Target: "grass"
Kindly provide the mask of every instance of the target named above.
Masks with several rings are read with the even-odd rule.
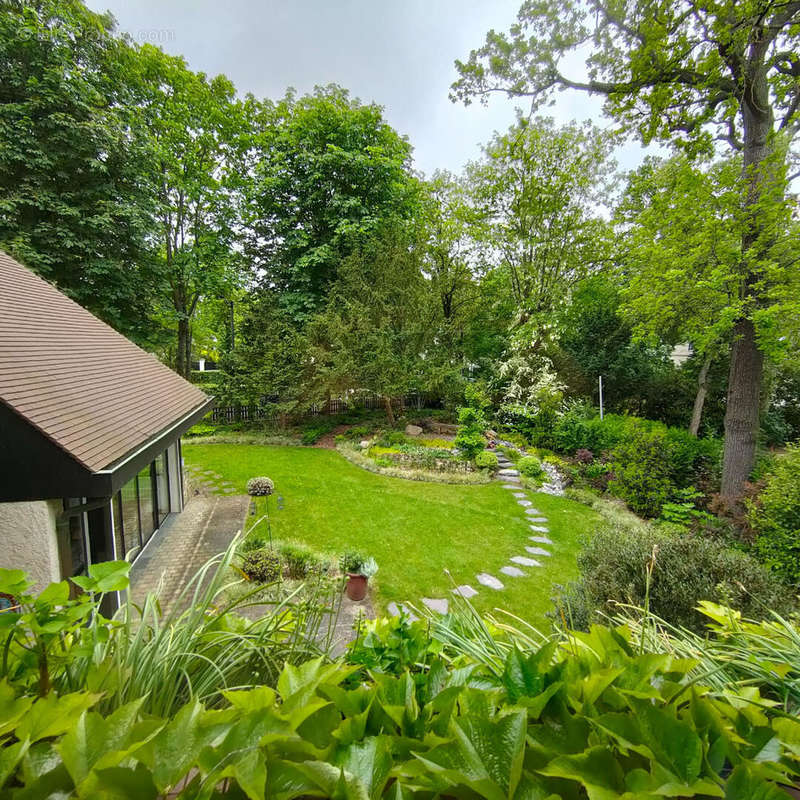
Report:
[[[506,577],[499,572],[512,555],[524,555],[530,532],[523,510],[500,484],[476,485],[433,484],[375,475],[351,464],[335,451],[314,448],[217,444],[185,444],[183,450],[188,466],[216,471],[243,493],[248,478],[265,474],[274,480],[283,509],[273,497],[270,502],[273,537],[304,542],[318,550],[335,554],[356,548],[377,559],[380,569],[374,581],[379,612],[391,601],[419,603],[422,597],[450,597],[453,584],[443,570],[448,569],[457,584],[467,583],[480,590],[472,602],[482,612],[501,607],[536,625],[545,625],[544,613],[550,609],[551,583],[567,581],[577,574],[575,555],[582,537],[590,534],[601,519],[597,512],[572,500],[531,493],[535,505],[549,520],[552,556],[539,558],[545,566],[529,570],[530,575],[520,578]],[[474,576],[483,571],[501,578],[507,587],[502,592],[479,586]]]

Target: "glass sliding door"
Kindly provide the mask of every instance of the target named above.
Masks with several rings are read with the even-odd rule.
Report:
[[[157,457],[154,463],[156,496],[157,520],[159,527],[168,514],[170,509],[169,476],[168,471],[167,451],[165,451]]]
[[[155,529],[155,514],[153,478],[153,465],[151,464],[141,470],[137,477],[139,505],[139,516],[141,528],[141,535],[142,547],[148,542]]]
[[[119,495],[121,505],[122,537],[124,545],[125,556],[129,561],[141,546],[137,485],[136,476],[121,488]]]

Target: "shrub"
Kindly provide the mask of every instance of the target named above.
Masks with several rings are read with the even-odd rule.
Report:
[[[274,483],[270,478],[263,476],[250,478],[247,483],[247,491],[248,495],[257,497],[264,496],[271,496],[274,492]]]
[[[629,604],[643,608],[649,600],[649,610],[669,623],[699,631],[704,630],[704,618],[695,608],[702,599],[735,606],[745,615],[761,618],[788,605],[782,585],[751,557],[713,540],[690,535],[669,535],[649,525],[634,527],[610,525],[600,529],[578,555],[581,578],[569,587],[557,610],[556,617],[570,616],[566,600],[575,600],[577,610],[614,612],[613,603]],[[573,614],[583,627],[597,619],[579,619],[573,608]],[[652,572],[648,592],[648,569]]]
[[[250,580],[259,583],[270,583],[279,579],[282,574],[282,566],[280,557],[275,550],[267,548],[257,550],[253,550],[245,554],[242,560],[242,570]]]
[[[535,480],[541,479],[545,477],[545,473],[538,459],[534,456],[529,455],[522,458],[516,463],[516,467],[522,475]]]
[[[476,467],[483,469],[496,470],[499,464],[497,455],[493,452],[486,450],[477,453],[475,460]]]
[[[301,435],[301,442],[305,445],[311,445],[315,443],[326,434],[333,430],[339,423],[335,418],[329,417],[330,418],[317,420],[305,428]]]
[[[203,437],[212,435],[217,432],[216,426],[212,424],[203,422],[199,422],[190,428],[184,435],[187,437]]]
[[[293,579],[301,579],[307,576],[311,571],[322,567],[324,559],[305,544],[294,542],[285,541],[277,543],[276,548],[287,570],[289,577]]]
[[[800,583],[800,446],[792,446],[785,455],[775,460],[772,473],[767,476],[765,488],[755,500],[748,503],[748,519],[755,532],[754,553],[768,568],[776,573],[784,580],[792,584]]]
[[[594,460],[594,456],[591,450],[584,448],[580,448],[575,452],[574,457],[578,463],[587,465],[592,463]]]
[[[636,429],[614,449],[611,467],[615,477],[609,484],[609,489],[628,504],[633,511],[647,517],[656,517],[660,514],[662,506],[674,493],[676,488],[671,478],[670,469],[671,448],[663,433]]]
[[[485,448],[485,440],[483,434],[487,424],[484,415],[480,410],[468,407],[459,408],[458,420],[460,425],[455,440],[455,444],[467,459],[473,460],[477,454]]]
[[[395,431],[389,431],[381,434],[381,435],[377,442],[378,445],[384,447],[396,447],[394,446],[405,444],[407,440],[405,435],[403,432]]]

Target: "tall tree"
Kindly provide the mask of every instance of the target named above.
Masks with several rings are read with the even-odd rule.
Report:
[[[383,396],[390,424],[394,423],[392,400],[419,386],[425,369],[425,352],[430,331],[425,320],[425,282],[421,267],[421,254],[403,229],[391,227],[367,242],[341,263],[337,279],[331,288],[326,309],[308,327],[315,367],[314,386],[319,395],[339,394],[351,390],[367,390]]]
[[[733,324],[721,494],[732,503],[738,499],[754,462],[764,355],[758,340],[758,324],[771,303],[770,289],[761,276],[776,234],[775,216],[764,209],[782,201],[787,147],[800,128],[800,3],[796,0],[725,0],[710,4],[668,0],[622,3],[603,0],[529,0],[522,5],[517,21],[508,34],[488,33],[485,45],[457,64],[461,77],[453,86],[454,97],[466,100],[498,91],[530,98],[534,107],[549,100],[557,90],[572,89],[604,96],[607,112],[620,121],[624,129],[638,134],[645,143],[657,138],[696,149],[708,149],[715,138],[741,154],[745,204],[738,286],[739,312]],[[564,71],[565,58],[589,47],[585,74],[569,76]]]
[[[689,341],[702,362],[689,429],[693,435],[697,435],[708,389],[712,362],[730,342],[731,324],[737,313],[739,266],[741,262],[740,199],[738,191],[740,164],[735,160],[714,164],[705,169],[680,154],[667,161],[649,160],[631,176],[623,199],[616,212],[623,252],[624,278],[622,313],[632,323],[639,338],[677,343]]]
[[[191,364],[191,323],[199,302],[205,294],[224,295],[236,283],[241,257],[236,247],[239,233],[238,209],[234,194],[242,179],[230,173],[239,162],[235,151],[244,121],[242,106],[234,99],[234,86],[222,75],[209,80],[204,74],[190,71],[182,58],[171,56],[150,45],[143,45],[137,54],[138,82],[137,112],[140,124],[146,129],[153,157],[148,177],[157,202],[155,244],[164,274],[165,299],[174,316],[177,331],[176,372],[188,378]]]
[[[360,103],[338,86],[330,86],[298,99],[292,91],[279,103],[263,103],[257,114],[258,134],[254,137],[252,154],[253,179],[249,186],[249,254],[254,264],[263,274],[265,284],[279,289],[281,303],[300,325],[324,306],[327,291],[337,275],[337,265],[387,219],[394,217],[407,218],[412,211],[416,189],[410,173],[411,145],[385,121],[380,106]]]
[[[150,157],[131,114],[132,89],[127,70],[131,54],[128,44],[114,37],[112,17],[93,13],[77,0],[35,2],[7,2],[0,4],[0,218],[0,246],[46,278],[56,283],[64,292],[121,331],[141,341],[147,338],[146,324],[156,282],[154,264],[148,253],[147,241],[153,202],[143,178]]]
[[[486,146],[484,159],[468,165],[467,174],[473,205],[482,219],[477,234],[483,241],[485,259],[504,274],[517,307],[517,323],[522,324],[552,312],[567,296],[570,286],[603,261],[603,223],[594,215],[593,204],[599,197],[610,167],[607,158],[610,145],[608,138],[596,129],[572,124],[559,129],[550,118],[530,120],[520,117],[507,133],[497,136]]]

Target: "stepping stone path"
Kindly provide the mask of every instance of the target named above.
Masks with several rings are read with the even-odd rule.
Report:
[[[500,568],[500,572],[506,575],[514,577],[522,577],[526,575],[524,571],[514,566],[505,566]]]
[[[512,491],[517,503],[525,509],[525,519],[529,524],[530,530],[538,534],[548,534],[547,517],[534,507],[523,486],[519,471],[515,467],[513,461],[501,452],[497,453],[499,469],[496,474],[496,480],[500,481],[503,489]],[[537,546],[526,545],[525,550],[529,555],[515,555],[510,557],[511,564],[500,568],[499,572],[506,576],[520,578],[529,574],[519,567],[541,567],[542,563],[531,555],[550,557],[551,552],[538,545],[551,545],[555,543],[546,535],[532,535],[527,538]],[[561,478],[553,465],[546,463],[542,464],[549,480],[537,490],[546,494],[563,495],[563,484]],[[482,586],[498,591],[505,589],[503,582],[491,574],[483,572],[476,575],[477,582]],[[440,614],[447,614],[449,610],[449,601],[444,598],[422,598],[422,603],[429,609]],[[479,594],[479,590],[468,584],[463,584],[451,589],[454,596],[468,599]],[[388,604],[387,609],[394,617],[404,612],[413,620],[417,619],[407,607],[393,602]],[[501,440],[499,444],[525,454],[525,449],[520,450],[510,443]],[[222,479],[214,473],[208,472],[207,475]]]
[[[541,563],[531,558],[523,556],[514,556],[510,558],[510,562],[511,561],[522,566],[537,567],[542,566]]]
[[[421,598],[424,605],[433,611],[440,614],[447,614],[449,607],[448,599],[432,598]]]
[[[497,590],[501,590],[504,588],[504,584],[499,580],[493,576],[487,573],[481,573],[476,576],[479,583],[490,588]]]

